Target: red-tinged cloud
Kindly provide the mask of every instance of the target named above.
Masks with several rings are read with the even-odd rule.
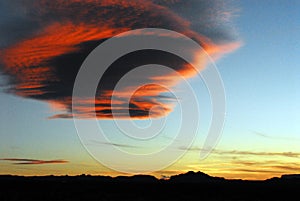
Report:
[[[4,159],[0,159],[1,160],[7,161],[11,161],[15,163],[12,164],[21,165],[32,165],[49,164],[59,164],[68,163],[68,161],[64,160],[43,160],[29,159],[13,158],[2,158]]]
[[[71,112],[73,86],[78,71],[82,63],[92,50],[104,41],[122,32],[140,28],[164,28],[179,32],[197,41],[210,56],[216,59],[224,54],[232,51],[240,46],[230,22],[232,9],[220,0],[207,1],[199,0],[176,0],[172,1],[158,0],[88,0],[84,1],[78,0],[65,1],[61,0],[26,0],[21,3],[16,1],[4,3],[7,10],[0,7],[4,17],[1,22],[0,41],[0,47],[1,71],[9,77],[8,92],[26,98],[31,98],[47,102],[60,113],[50,118],[88,118],[92,117],[94,108],[90,108],[90,103],[95,104],[97,118],[112,118],[112,109],[117,118],[128,118],[127,114],[129,109],[130,117],[139,119],[164,116],[171,112],[174,105],[171,97],[165,97],[171,88],[180,82],[177,75],[170,73],[149,76],[147,80],[158,83],[140,87],[133,81],[129,87],[114,92],[114,87],[127,72],[139,66],[149,64],[158,64],[171,67],[185,78],[196,76],[196,71],[182,59],[169,53],[153,50],[137,51],[121,57],[112,64],[101,79],[97,91],[96,97],[88,97],[79,104]],[[190,52],[203,69],[206,62],[202,54],[198,52]],[[128,93],[129,88],[139,88],[134,94]],[[111,103],[112,93],[118,99]],[[129,107],[126,101],[130,97]]]

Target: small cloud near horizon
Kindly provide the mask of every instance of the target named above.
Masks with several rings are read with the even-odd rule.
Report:
[[[0,159],[0,160],[5,161],[9,161],[14,162],[11,164],[20,165],[32,165],[49,164],[58,164],[69,163],[69,161],[65,160],[58,159],[56,160],[42,160],[32,159],[16,158],[4,158]]]

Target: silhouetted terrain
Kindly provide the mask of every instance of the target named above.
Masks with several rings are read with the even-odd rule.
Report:
[[[1,184],[0,197],[0,201],[12,200],[16,201],[39,200],[43,201],[54,200],[70,201],[77,200],[82,200],[87,201],[91,200],[104,201],[127,200],[142,201],[146,200],[187,201],[191,200],[226,201],[250,201],[278,200],[282,201],[291,200],[299,200],[298,193],[300,186],[300,175],[284,175],[280,178],[274,178],[262,181],[227,180],[223,178],[215,177],[210,176],[201,172],[187,172],[189,173],[172,176],[169,180],[159,180],[152,176],[140,175],[128,177],[122,176],[113,178],[106,176],[88,176],[84,175],[78,176],[53,176],[31,177],[14,176],[6,175],[0,176],[0,186]]]

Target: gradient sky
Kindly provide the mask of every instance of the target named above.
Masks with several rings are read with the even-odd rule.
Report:
[[[211,175],[229,178],[256,179],[263,179],[284,174],[299,173],[300,169],[300,88],[300,24],[299,1],[268,0],[264,1],[252,0],[232,1],[233,13],[234,17],[229,26],[233,39],[219,36],[228,32],[212,34],[214,42],[220,40],[224,44],[239,43],[240,47],[217,60],[216,64],[223,80],[226,93],[227,112],[224,130],[219,142],[214,151],[204,160],[199,160],[199,152],[203,144],[208,127],[210,116],[209,96],[202,80],[192,78],[193,88],[198,91],[197,95],[199,99],[204,101],[200,103],[201,121],[198,136],[193,145],[182,158],[169,167],[160,171],[151,173],[156,176],[175,174],[188,171],[202,171]],[[4,69],[1,78],[1,85],[4,90],[0,94],[1,119],[0,124],[0,159],[11,159],[0,161],[0,174],[37,175],[46,175],[51,174],[60,175],[91,174],[114,175],[125,174],[117,172],[105,167],[93,159],[82,145],[78,137],[72,118],[48,118],[57,116],[57,108],[50,104],[51,100],[46,100],[22,93],[8,94],[4,91],[8,86],[8,78]],[[112,132],[111,138],[116,145],[122,148],[141,153],[149,151],[165,144],[175,134],[178,117],[178,112],[176,108],[169,114],[171,123],[164,130],[165,137],[149,143],[136,145],[121,138],[112,121],[108,119],[100,119],[101,123],[108,131]],[[0,32],[2,50],[7,49],[10,43],[18,38],[25,38],[32,33],[29,29],[28,33],[16,34],[7,38],[5,31]],[[0,7],[1,13],[14,22],[11,16],[4,13],[6,6],[4,2]],[[181,11],[183,15],[196,24],[194,18]],[[18,20],[23,19],[21,14],[12,16]],[[136,123],[143,125],[148,120],[140,120]],[[219,31],[217,26],[207,32]],[[111,32],[104,37],[111,37],[115,32]],[[2,20],[0,26],[4,26],[6,20]],[[17,6],[13,3],[8,6]],[[68,103],[63,102],[67,108]],[[183,27],[182,32],[187,31]]]

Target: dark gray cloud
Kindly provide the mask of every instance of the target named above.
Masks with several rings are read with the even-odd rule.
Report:
[[[104,142],[93,140],[90,142],[94,145],[102,145],[115,146],[123,148],[141,148],[141,147],[133,145],[125,144],[110,142]]]
[[[10,161],[14,163],[12,164],[21,165],[32,165],[49,164],[57,164],[68,163],[68,161],[59,159],[60,160],[42,160],[32,159],[16,158],[4,158],[0,159],[1,160],[6,161]]]
[[[199,0],[180,0],[168,1],[160,0],[124,1],[90,0],[84,1],[72,0],[68,1],[58,0],[26,0],[20,1],[15,0],[0,2],[0,60],[1,64],[0,71],[9,77],[7,84],[9,88],[7,92],[20,96],[49,102],[53,106],[64,111],[50,118],[72,118],[71,103],[71,97],[74,81],[81,64],[91,51],[104,41],[113,36],[124,31],[142,28],[163,28],[173,30],[182,33],[195,40],[212,55],[219,55],[233,50],[239,45],[235,32],[230,23],[230,19],[233,9],[222,1],[218,0],[209,1]],[[165,52],[152,50],[135,52],[120,58],[112,64],[100,81],[95,104],[98,118],[112,118],[112,108],[116,109],[121,119],[128,109],[127,103],[121,101],[116,105],[110,105],[111,92],[121,77],[129,71],[138,66],[148,64],[159,64],[171,67],[186,76],[192,69],[186,62],[175,56]],[[171,111],[170,103],[171,97],[167,100],[160,94],[167,93],[167,89],[152,87],[151,91],[143,91],[143,96],[135,97],[131,99],[129,111],[132,117],[141,118],[148,118],[150,107],[160,105],[165,112],[156,114],[156,118]],[[82,107],[73,112],[77,117],[89,117],[92,108],[84,107],[84,102]],[[171,87],[177,82],[172,82]]]
[[[1,1],[0,4],[0,28],[1,26],[0,33],[0,48],[6,47],[17,42],[18,41],[27,37],[33,34],[37,29],[39,25],[35,23],[38,21],[32,18],[28,15],[28,8],[24,1],[14,0],[10,0],[12,1]]]

